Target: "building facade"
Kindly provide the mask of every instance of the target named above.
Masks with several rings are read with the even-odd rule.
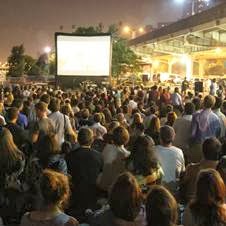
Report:
[[[223,3],[226,0],[186,0],[184,4],[183,15],[184,19],[186,17],[188,17],[206,10],[219,4]]]

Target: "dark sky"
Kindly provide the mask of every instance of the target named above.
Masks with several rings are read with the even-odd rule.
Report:
[[[126,24],[136,26],[141,26],[147,24],[156,24],[157,22],[177,20],[181,15],[181,5],[175,4],[175,0],[0,0],[0,61],[6,60],[12,46],[23,43],[26,49],[26,53],[36,57],[43,51],[43,47],[49,45],[53,47],[54,33],[55,31],[59,31],[59,26],[63,24],[65,32],[70,32],[73,24],[77,26],[82,25],[94,25],[99,22],[103,22],[106,25],[122,21]]]

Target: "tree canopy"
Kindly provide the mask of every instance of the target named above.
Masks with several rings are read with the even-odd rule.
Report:
[[[23,44],[22,44],[18,46],[14,46],[11,51],[11,54],[8,58],[9,72],[8,70],[7,76],[18,77],[22,76],[24,72],[25,66],[25,58],[24,54],[25,50]]]

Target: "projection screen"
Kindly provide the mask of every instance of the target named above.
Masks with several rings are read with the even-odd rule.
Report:
[[[111,51],[112,47],[111,42],[111,35],[89,36],[75,36],[64,34],[56,34],[56,51],[57,75],[60,76],[109,76],[111,71]]]

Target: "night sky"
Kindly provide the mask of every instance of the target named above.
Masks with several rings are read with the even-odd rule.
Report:
[[[10,53],[10,50],[13,45],[17,45],[23,43],[26,49],[26,53],[36,57],[42,52],[44,47],[47,45],[54,47],[54,32],[59,30],[60,25],[64,25],[64,32],[70,32],[72,25],[80,26],[93,25],[102,22],[105,26],[121,21],[125,24],[132,25],[137,27],[148,24],[155,24],[159,22],[173,21],[179,19],[181,15],[181,10],[182,6],[175,4],[175,0],[0,0],[0,61],[4,61]]]

